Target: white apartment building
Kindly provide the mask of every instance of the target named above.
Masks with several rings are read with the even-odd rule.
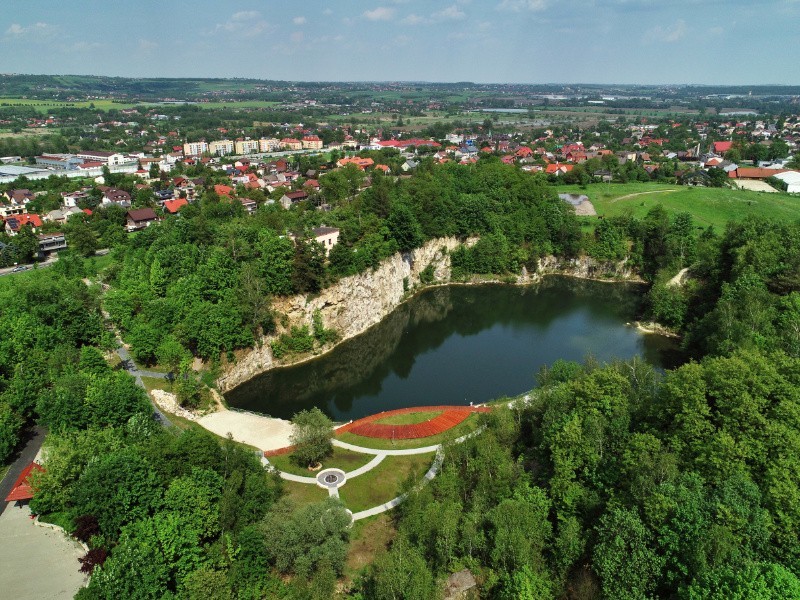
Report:
[[[277,150],[280,146],[280,141],[275,138],[262,138],[258,140],[259,146],[259,152],[272,152]]]
[[[259,148],[259,140],[253,140],[247,139],[245,140],[239,140],[235,142],[235,150],[236,154],[248,154],[253,152],[257,152]]]
[[[184,155],[189,156],[197,156],[208,152],[209,150],[208,144],[204,140],[199,142],[184,143],[183,147]]]
[[[234,143],[229,140],[220,140],[216,141],[213,141],[208,144],[208,150],[211,154],[219,156],[223,156],[228,155],[233,153],[234,149]]]

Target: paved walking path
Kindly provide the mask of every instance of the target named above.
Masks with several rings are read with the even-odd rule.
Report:
[[[360,453],[374,455],[373,459],[359,468],[345,474],[345,479],[340,483],[333,485],[325,486],[330,496],[339,497],[338,488],[345,484],[348,480],[363,474],[375,468],[388,456],[404,456],[431,453],[436,453],[433,463],[418,486],[417,490],[435,477],[439,470],[444,457],[443,444],[408,449],[392,450],[368,448],[347,443],[334,439],[331,441],[336,446]],[[353,521],[370,517],[392,509],[398,505],[407,497],[405,493],[383,504],[352,514]],[[278,470],[270,464],[267,457],[263,456],[261,460],[264,465],[278,472],[279,476],[285,480],[303,484],[319,485],[319,475],[315,477],[302,476]],[[470,433],[456,439],[451,443],[461,443],[473,436],[479,435],[485,429],[482,427]]]
[[[130,354],[121,341],[117,336],[117,342],[118,346],[116,352],[121,359],[123,368],[132,376],[134,377],[137,384],[144,389],[146,389],[141,377],[166,378],[166,374],[156,372],[140,370]],[[155,402],[151,398],[151,404],[157,419],[165,427],[169,427],[173,425],[167,416],[163,413]]]

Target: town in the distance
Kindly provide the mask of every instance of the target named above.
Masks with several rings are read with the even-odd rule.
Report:
[[[800,139],[797,89],[753,88],[594,86],[522,86],[394,84],[286,84],[231,80],[225,90],[203,91],[203,80],[192,81],[195,91],[181,100],[157,86],[138,93],[124,92],[124,79],[85,78],[91,92],[81,96],[54,77],[43,82],[8,75],[0,77],[3,96],[17,89],[22,97],[0,99],[0,184],[3,190],[0,217],[4,221],[0,263],[4,267],[27,264],[69,247],[69,219],[90,222],[94,210],[114,205],[125,211],[124,229],[135,232],[207,192],[240,204],[251,214],[260,206],[276,203],[286,209],[303,201],[323,212],[347,193],[338,172],[356,169],[368,175],[359,181],[359,188],[370,186],[370,174],[376,171],[395,177],[409,177],[421,161],[471,163],[484,159],[498,159],[533,175],[541,173],[553,184],[622,183],[633,181],[734,188],[771,193],[800,193],[800,165],[791,159]],[[38,236],[38,247],[16,248],[12,239],[27,226]]]

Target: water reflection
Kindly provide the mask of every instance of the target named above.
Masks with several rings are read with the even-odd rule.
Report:
[[[429,290],[399,307],[381,323],[322,357],[299,366],[275,370],[253,379],[226,395],[230,405],[288,418],[302,408],[317,406],[339,421],[394,408],[432,404],[465,404],[523,392],[534,386],[533,377],[541,365],[551,363],[558,358],[581,360],[590,354],[602,361],[639,355],[658,367],[667,364],[665,339],[643,335],[624,324],[636,318],[642,291],[641,286],[592,282],[552,276],[536,286],[448,286]]]

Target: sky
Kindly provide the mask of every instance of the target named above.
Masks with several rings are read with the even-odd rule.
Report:
[[[469,81],[483,83],[800,84],[799,38],[800,0],[387,0],[378,3],[359,0],[294,0],[247,2],[220,0],[136,0],[128,3],[111,0],[0,0],[0,73],[77,74],[142,77],[236,77],[304,81]]]

